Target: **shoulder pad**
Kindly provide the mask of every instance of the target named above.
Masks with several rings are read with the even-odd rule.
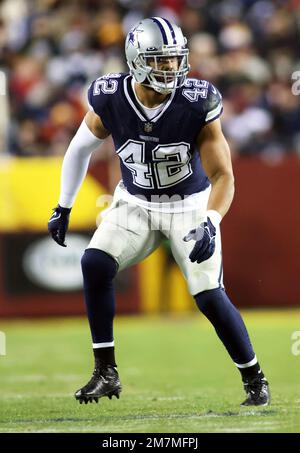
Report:
[[[100,77],[93,81],[88,89],[88,102],[91,107],[95,112],[95,113],[99,114],[104,106],[109,100],[112,95],[117,92],[121,81],[124,77],[124,74],[120,73],[110,73]]]
[[[100,116],[103,123],[106,128],[110,130],[107,123],[106,119],[107,115],[107,109],[112,99],[112,95],[117,92],[120,85],[121,80],[124,78],[124,74],[120,73],[109,73],[98,78],[92,82],[88,89],[87,98],[88,96],[88,103],[90,107],[96,114]]]
[[[185,82],[184,86],[182,90],[182,95],[191,102],[190,106],[196,114],[196,115],[200,117],[204,124],[212,121],[220,116],[223,110],[222,101],[222,97],[220,93],[216,87],[211,83],[205,80],[201,80],[193,78],[187,78]]]

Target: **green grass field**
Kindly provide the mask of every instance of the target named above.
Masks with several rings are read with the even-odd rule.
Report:
[[[0,432],[79,432],[134,433],[257,432],[300,432],[300,355],[292,355],[292,331],[300,331],[300,311],[244,311],[244,317],[261,363],[270,382],[273,400],[271,406],[260,408],[243,408],[239,406],[244,396],[239,374],[231,362],[209,323],[199,313],[189,316],[147,317],[117,317],[115,324],[115,337],[118,367],[123,387],[120,400],[103,398],[98,404],[78,405],[72,394],[90,378],[93,366],[88,326],[85,319],[62,319],[19,321],[3,321],[0,328],[6,334],[7,355],[0,357],[1,398],[0,411]]]

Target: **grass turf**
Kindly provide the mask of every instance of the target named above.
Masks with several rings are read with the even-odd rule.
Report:
[[[145,317],[118,317],[115,323],[115,342],[117,346],[117,361],[123,388],[120,400],[103,398],[97,404],[79,405],[73,397],[73,393],[89,380],[93,367],[89,332],[86,319],[66,319],[7,321],[1,323],[0,330],[6,333],[7,356],[0,356],[0,432],[122,432],[192,433],[213,432],[300,432],[300,406],[299,383],[300,357],[292,354],[292,332],[300,329],[300,310],[280,311],[248,311],[243,313],[253,343],[264,371],[271,384],[272,405],[261,408],[243,408],[239,406],[244,397],[240,376],[207,320],[196,313],[191,316]]]

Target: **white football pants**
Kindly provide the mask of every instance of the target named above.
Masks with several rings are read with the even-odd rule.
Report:
[[[220,228],[216,225],[216,244],[215,251],[211,258],[199,264],[190,262],[189,255],[194,246],[195,241],[184,242],[183,238],[190,230],[197,227],[204,220],[207,202],[207,197],[205,203],[194,210],[180,213],[168,213],[151,211],[122,199],[114,199],[112,204],[103,215],[103,219],[93,236],[87,248],[100,249],[113,257],[119,265],[119,271],[124,269],[141,261],[149,255],[159,246],[162,239],[169,238],[172,253],[187,282],[189,291],[193,296],[203,291],[213,289],[223,285],[223,277]],[[160,272],[157,268],[154,272]]]

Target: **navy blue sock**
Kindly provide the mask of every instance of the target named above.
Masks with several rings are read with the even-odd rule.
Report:
[[[113,280],[117,272],[117,263],[113,258],[103,251],[96,249],[87,249],[84,254],[81,261],[83,277],[85,301],[87,312],[92,338],[93,344],[104,343],[113,343],[113,321],[115,313],[115,297],[113,284]],[[109,344],[105,347],[97,347],[93,349],[95,357],[106,363],[115,365],[114,354],[114,349],[113,345]]]
[[[194,296],[198,307],[201,311],[209,320],[213,325],[218,336],[224,345],[235,364],[245,364],[252,361],[255,357],[255,354],[252,347],[246,327],[238,310],[233,305],[226,294],[223,288],[218,288],[210,290],[204,291]]]

